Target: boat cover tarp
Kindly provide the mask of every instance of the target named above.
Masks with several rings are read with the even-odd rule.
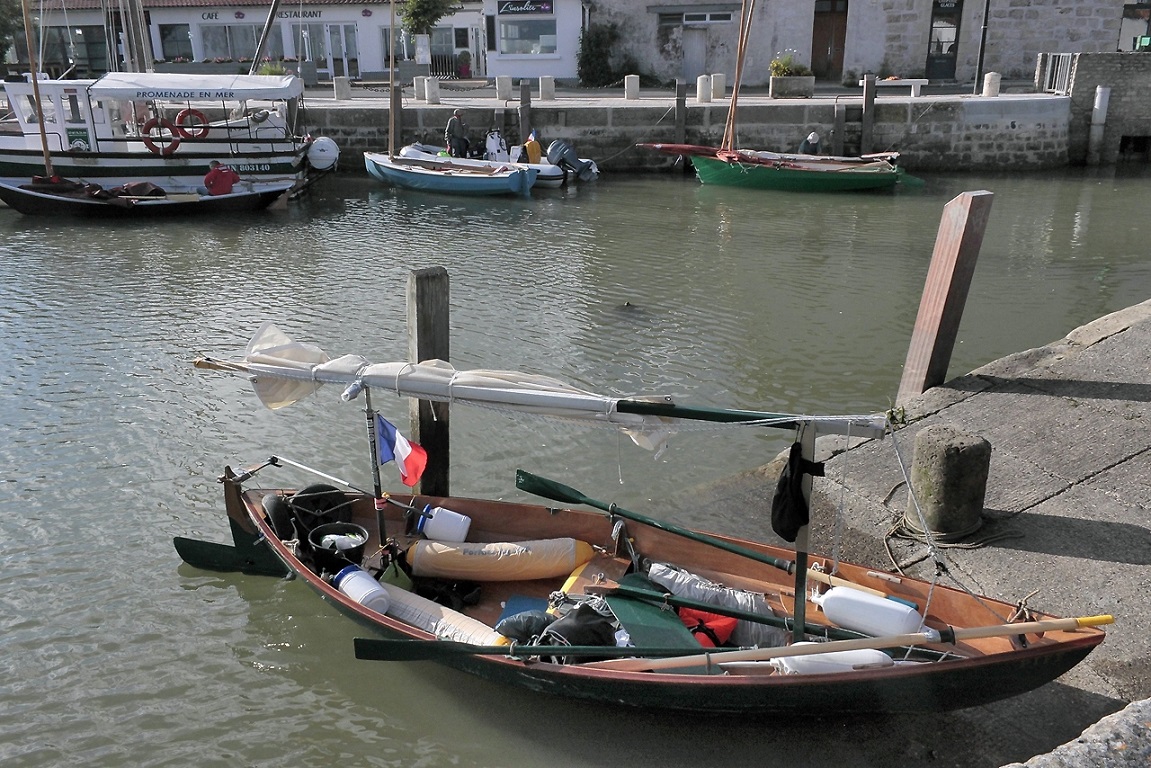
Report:
[[[138,100],[211,101],[240,101],[250,99],[284,100],[302,96],[304,82],[296,76],[222,75],[110,72],[97,79],[88,89],[91,96],[98,99]]]

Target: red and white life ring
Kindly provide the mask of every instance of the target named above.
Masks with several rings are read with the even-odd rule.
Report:
[[[171,120],[152,118],[146,122],[142,128],[142,138],[145,145],[152,152],[164,156],[168,156],[174,153],[180,144],[180,134]],[[158,127],[162,130],[160,134],[154,137],[151,132]],[[169,135],[165,137],[162,132],[168,130]],[[165,138],[168,143],[163,143]]]
[[[184,109],[177,114],[175,121],[176,127],[182,137],[189,139],[198,139],[205,138],[209,132],[208,118],[200,111],[195,109]]]

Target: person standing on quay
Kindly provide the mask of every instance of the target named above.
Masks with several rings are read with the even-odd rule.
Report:
[[[468,149],[468,125],[463,120],[463,110],[455,109],[445,128],[445,141],[449,154],[453,157],[466,157]]]

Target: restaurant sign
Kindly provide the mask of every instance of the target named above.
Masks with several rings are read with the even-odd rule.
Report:
[[[497,5],[497,14],[502,15],[545,14],[551,14],[553,11],[553,5],[552,0],[500,0]]]

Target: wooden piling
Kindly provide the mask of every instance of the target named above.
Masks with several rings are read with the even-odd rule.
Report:
[[[529,80],[525,79],[520,79],[520,96],[519,119],[520,142],[521,144],[526,142],[531,131],[531,84]]]
[[[681,80],[677,80],[675,91],[675,142],[681,144],[686,143],[686,126],[687,112],[686,103],[688,87],[686,81]]]
[[[989,217],[994,194],[988,191],[964,192],[949,202],[944,209],[912,336],[896,401],[898,405],[945,381],[949,364],[962,314]]]
[[[875,103],[876,91],[875,74],[867,73],[864,78],[863,95],[863,103],[861,125],[860,154],[868,154],[872,152],[875,116]]]
[[[836,156],[844,156],[845,148],[846,120],[846,104],[836,102],[834,109],[834,118],[831,153]]]
[[[407,288],[408,353],[410,362],[420,362],[432,359],[449,360],[450,350],[450,288],[448,272],[442,266],[411,271]],[[449,433],[449,408],[448,403],[411,399],[409,404],[413,440],[427,450],[428,462],[421,480],[416,487],[418,493],[436,496],[450,496]]]

